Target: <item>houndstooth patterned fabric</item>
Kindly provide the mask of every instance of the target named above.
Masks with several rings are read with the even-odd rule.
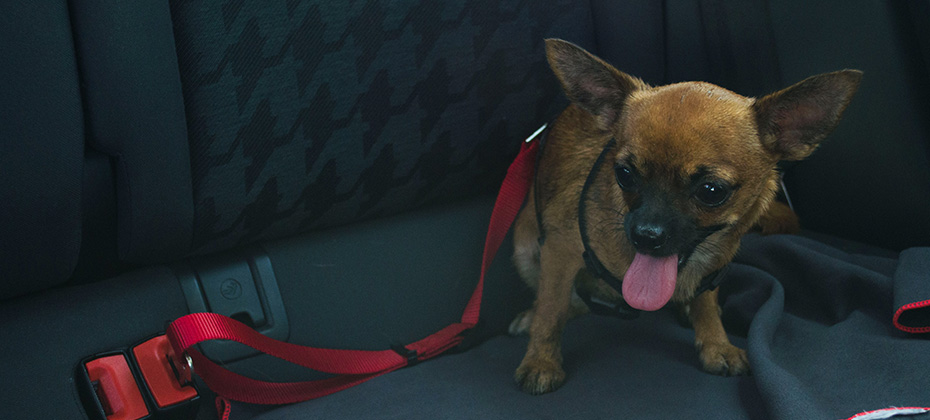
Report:
[[[406,0],[245,2],[177,1],[171,3],[189,130],[195,206],[194,253],[206,253],[252,241],[285,236],[494,190],[519,146],[519,141],[566,104],[544,59],[543,38],[560,37],[591,46],[591,18],[587,3],[574,0],[480,0],[458,1]]]

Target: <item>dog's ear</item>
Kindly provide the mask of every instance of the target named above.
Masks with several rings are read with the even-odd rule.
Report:
[[[605,62],[576,45],[560,39],[546,39],[546,52],[550,66],[559,80],[568,99],[595,116],[600,129],[607,130],[619,117],[624,101],[631,92],[646,87],[645,82],[621,72]]]
[[[787,88],[756,100],[753,105],[761,139],[764,146],[780,160],[801,160],[810,155],[818,145],[838,124],[843,113],[860,83],[863,72],[856,70],[843,70],[813,76]]]

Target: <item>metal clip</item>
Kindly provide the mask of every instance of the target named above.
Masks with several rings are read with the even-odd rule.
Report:
[[[544,124],[526,139],[525,142],[528,143],[532,142],[535,138],[547,128],[548,124],[547,122],[546,124]]]
[[[165,355],[168,360],[174,374],[181,386],[189,385],[192,383],[193,365],[192,357],[186,353],[183,354],[183,362],[180,362],[174,353],[172,351]]]

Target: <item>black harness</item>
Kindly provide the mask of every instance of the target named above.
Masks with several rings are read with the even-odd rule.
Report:
[[[594,181],[596,173],[606,159],[609,151],[616,143],[616,139],[612,138],[606,145],[596,160],[583,185],[578,206],[579,229],[584,250],[582,256],[588,271],[594,276],[603,280],[622,297],[622,281],[606,268],[591,247],[587,227],[586,211],[587,207],[587,194]],[[623,298],[617,303],[605,301],[594,296],[582,287],[576,287],[575,291],[593,313],[597,315],[612,316],[624,319],[636,319],[641,311],[630,306]],[[539,164],[549,127],[541,134],[537,157],[536,174],[534,174],[534,201],[539,234],[539,244],[542,245],[545,240],[545,232],[543,228],[539,200],[537,176]],[[695,294],[696,296],[706,291],[715,289],[722,283],[729,269],[729,264],[702,278],[700,285]]]

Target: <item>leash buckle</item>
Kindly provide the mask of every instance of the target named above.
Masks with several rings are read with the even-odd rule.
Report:
[[[398,354],[406,359],[407,363],[406,366],[411,366],[415,365],[419,363],[418,354],[416,350],[409,349],[402,345],[392,345],[391,349]]]

